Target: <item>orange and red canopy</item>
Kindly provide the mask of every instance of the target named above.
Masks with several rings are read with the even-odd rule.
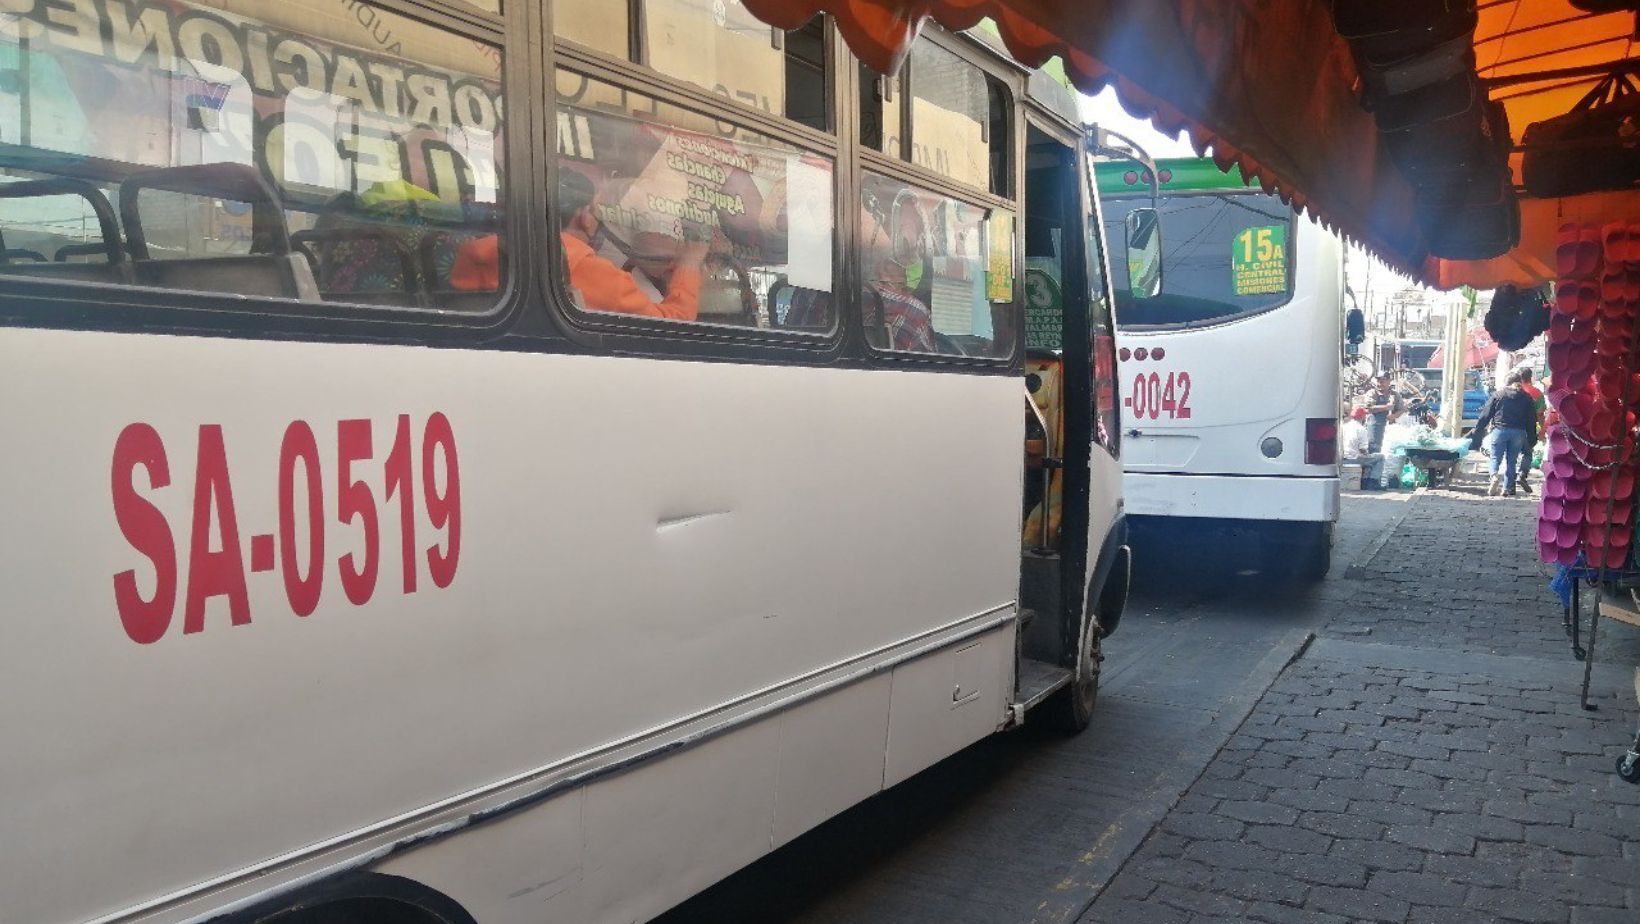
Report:
[[[1384,260],[1437,286],[1531,284],[1552,277],[1554,232],[1563,221],[1640,220],[1640,191],[1619,191],[1553,199],[1523,198],[1521,244],[1502,257],[1482,262],[1430,258],[1413,211],[1412,191],[1379,141],[1373,116],[1360,103],[1358,74],[1347,43],[1335,32],[1327,0],[911,0],[744,0],[754,13],[777,27],[795,28],[820,11],[833,15],[845,40],[868,65],[883,72],[896,68],[924,22],[931,20],[958,31],[992,18],[1012,55],[1031,67],[1061,55],[1072,82],[1090,94],[1112,85],[1128,109],[1147,115],[1164,131],[1186,130],[1224,166],[1237,163],[1243,171],[1376,251]],[[1566,112],[1613,64],[1631,59],[1636,26],[1634,13],[1587,14],[1567,0],[1478,0],[1479,24],[1474,35],[1478,74],[1507,111],[1514,142],[1534,122]],[[1519,182],[1519,154],[1511,162]]]

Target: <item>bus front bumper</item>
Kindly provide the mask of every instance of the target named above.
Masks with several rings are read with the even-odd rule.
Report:
[[[1123,478],[1125,512],[1129,515],[1273,521],[1333,522],[1338,519],[1340,507],[1340,483],[1338,477],[1279,477],[1128,473]]]

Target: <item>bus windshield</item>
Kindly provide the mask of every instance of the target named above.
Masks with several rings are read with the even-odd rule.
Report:
[[[1112,197],[1106,200],[1104,219],[1116,305],[1117,326],[1122,330],[1184,329],[1219,324],[1268,311],[1284,304],[1292,297],[1293,210],[1273,194],[1237,190],[1168,195],[1159,200],[1163,249],[1161,293],[1151,298],[1134,298],[1131,288],[1123,222],[1133,209],[1150,205],[1149,197]]]

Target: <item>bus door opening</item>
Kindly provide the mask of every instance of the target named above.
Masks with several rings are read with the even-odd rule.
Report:
[[[1028,622],[1022,640],[1024,658],[1058,666],[1073,666],[1086,566],[1090,444],[1092,420],[1090,333],[1084,249],[1085,242],[1075,149],[1033,126],[1028,129],[1023,231],[1026,262],[1023,287],[1025,352],[1022,410],[1026,418],[1021,550],[1021,608]]]

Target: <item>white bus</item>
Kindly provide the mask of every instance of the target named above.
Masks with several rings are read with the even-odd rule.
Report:
[[[1117,310],[1120,380],[1124,388],[1124,495],[1137,532],[1155,528],[1210,535],[1233,556],[1262,556],[1249,564],[1312,579],[1324,576],[1330,565],[1332,528],[1339,514],[1339,389],[1343,329],[1342,248],[1337,237],[1271,195],[1219,170],[1208,158],[1156,160],[1154,182],[1146,167],[1130,161],[1102,161],[1096,171],[1111,242]],[[1159,285],[1146,261],[1129,258],[1122,230],[1155,208],[1162,233]]]
[[[5,745],[0,760],[0,919],[19,922],[628,922],[645,920],[854,803],[1025,717],[1033,706],[1070,731],[1089,723],[1103,638],[1116,626],[1127,593],[1110,302],[1072,98],[975,39],[927,29],[893,80],[863,71],[824,18],[790,33],[769,28],[732,1],[345,0],[15,0],[0,17],[0,602],[10,636],[0,650]]]

